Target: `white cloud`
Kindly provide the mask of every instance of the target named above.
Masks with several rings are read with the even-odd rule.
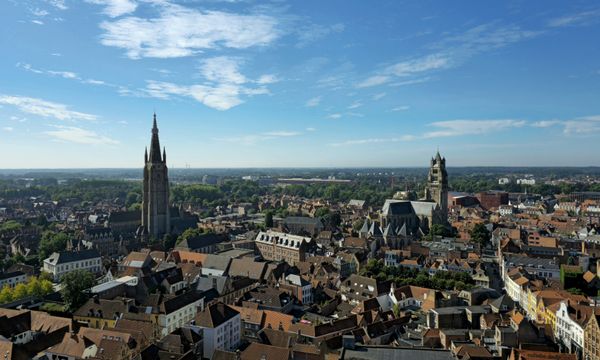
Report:
[[[410,108],[410,106],[406,105],[401,105],[403,106],[398,106],[391,109],[392,112],[403,111],[409,110]]]
[[[331,143],[330,145],[335,147],[346,146],[356,145],[375,144],[379,143],[402,142],[406,142],[415,140],[415,137],[411,135],[406,135],[401,137],[385,138],[371,138],[361,139],[349,140],[341,142],[335,143]]]
[[[350,106],[349,104],[348,109],[355,109],[360,107],[364,105],[359,101],[357,101],[353,102]]]
[[[16,66],[37,74],[44,74],[52,76],[57,76],[72,80],[76,80],[84,84],[114,86],[103,81],[94,79],[85,79],[79,76],[77,73],[69,71],[60,71],[39,69],[33,68],[30,64],[24,63],[17,63]]]
[[[432,138],[456,136],[484,134],[503,130],[511,128],[516,128],[524,126],[526,122],[522,120],[502,119],[498,120],[455,120],[434,122],[428,125],[439,129],[423,134],[423,138]]]
[[[507,46],[522,41],[533,38],[541,34],[543,32],[525,30],[516,25],[500,25],[496,23],[489,23],[476,26],[456,35],[448,35],[438,42],[428,47],[434,51],[427,55],[406,60],[385,67],[356,85],[356,87],[361,88],[376,86],[388,83],[396,78],[409,78],[392,85],[406,85],[429,80],[415,80],[410,78],[418,75],[425,74],[438,70],[453,68],[463,63],[468,59],[478,54]]]
[[[3,127],[3,130],[7,132],[11,132],[15,129],[12,127]]]
[[[333,113],[335,114],[331,114],[327,116],[327,118],[332,119],[339,119],[343,116],[339,113]]]
[[[600,10],[593,10],[589,11],[586,11],[575,14],[568,15],[552,19],[548,22],[548,26],[553,27],[577,26],[580,25],[587,25],[592,23],[600,18]]]
[[[531,124],[532,127],[540,128],[544,128],[551,127],[562,123],[558,120],[542,120],[544,121],[539,121],[532,123]]]
[[[303,47],[324,37],[332,33],[339,33],[344,31],[345,27],[343,24],[340,23],[329,26],[325,26],[316,24],[312,24],[307,26],[301,27],[298,31],[298,40],[297,47]]]
[[[57,130],[46,131],[45,134],[59,141],[74,142],[72,143],[95,145],[117,145],[119,142],[105,136],[100,135],[93,131],[71,126],[55,126]]]
[[[87,120],[92,121],[97,119],[97,115],[95,115],[69,110],[66,105],[47,101],[40,99],[20,96],[0,95],[0,104],[12,105],[16,107],[21,111],[27,113],[47,117],[55,118],[61,120]]]
[[[48,11],[41,9],[36,8],[36,9],[31,10],[31,12],[34,16],[43,17],[48,15],[49,14]]]
[[[302,135],[302,132],[290,131],[271,131],[267,132],[258,134],[249,134],[245,135],[228,137],[224,138],[217,138],[214,140],[226,142],[231,142],[244,145],[255,145],[262,142],[276,139],[294,137]]]
[[[135,11],[137,7],[137,2],[130,0],[86,0],[86,2],[93,4],[106,6],[102,12],[110,17],[118,17]]]
[[[270,74],[266,74],[261,76],[260,76],[258,80],[256,80],[256,83],[259,84],[263,84],[265,85],[275,83],[279,81],[279,80],[276,75]]]
[[[75,73],[68,71],[47,71],[47,73],[51,75],[60,76],[67,79],[79,79],[78,75]]]
[[[312,132],[316,131],[316,128],[313,127],[309,127],[305,129],[307,130],[305,131]]]
[[[564,133],[568,135],[588,135],[595,134],[600,132],[600,115],[596,115],[594,116],[589,116],[568,120],[563,122],[564,128]]]
[[[272,132],[268,132],[264,133],[265,136],[280,137],[286,137],[297,136],[301,134],[302,133],[291,131],[270,131]]]
[[[321,101],[321,96],[317,96],[310,99],[306,102],[306,106],[309,107],[315,107],[319,105]]]
[[[364,80],[358,84],[357,85],[358,88],[363,88],[381,85],[387,82],[391,79],[391,77],[386,75],[374,75]]]
[[[387,95],[385,94],[387,93],[384,92],[380,93],[373,95],[372,99],[375,101],[377,101],[381,99]]]
[[[219,110],[227,110],[243,103],[242,97],[258,95],[269,94],[269,90],[263,86],[256,88],[248,87],[246,84],[251,82],[240,71],[241,60],[237,58],[226,57],[222,56],[204,60],[200,67],[200,73],[207,81],[206,83],[193,85],[180,85],[172,83],[149,80],[144,91],[147,95],[158,98],[166,99],[173,95],[193,98],[207,106]]]
[[[59,57],[63,55],[60,53],[51,53],[52,57],[53,56]]]
[[[38,25],[44,25],[44,22],[39,20],[32,20],[31,22]]]
[[[65,3],[65,0],[46,0],[47,3],[56,8],[60,10],[64,10],[68,9],[68,8]]]
[[[100,26],[105,32],[100,36],[102,45],[117,47],[125,50],[128,57],[132,59],[137,59],[145,57],[168,58],[189,56],[204,50],[222,47],[240,49],[268,45],[280,36],[277,19],[271,16],[260,14],[239,14],[217,11],[201,11],[173,4],[163,4],[160,17],[151,19],[130,16],[114,21],[103,22]]]

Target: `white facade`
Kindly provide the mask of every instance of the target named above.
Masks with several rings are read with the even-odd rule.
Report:
[[[211,358],[215,350],[219,350],[234,351],[239,345],[240,341],[241,317],[239,313],[237,315],[228,320],[217,327],[211,328],[203,327],[204,337],[204,349],[203,356],[206,358]]]
[[[91,258],[83,260],[74,261],[68,262],[63,262],[56,264],[53,260],[53,256],[52,256],[44,260],[43,271],[49,273],[53,275],[55,281],[58,281],[62,275],[77,270],[85,270],[89,271],[93,273],[100,273],[102,268],[101,257]]]
[[[13,275],[9,274],[6,275],[11,275],[4,278],[0,279],[0,289],[4,287],[6,285],[12,288],[14,288],[17,284],[21,283],[25,283],[27,280],[27,276],[26,274],[19,271],[12,274]]]
[[[204,298],[202,298],[167,314],[159,314],[158,319],[158,325],[160,329],[160,334],[161,338],[167,335],[172,332],[178,328],[182,327],[189,322],[194,319],[198,311],[198,307],[202,311],[204,304]]]
[[[517,184],[524,185],[535,185],[536,183],[535,179],[530,179],[525,178],[521,179],[517,179]]]
[[[584,347],[584,330],[581,325],[570,317],[567,308],[567,301],[562,301],[556,315],[556,322],[555,337],[565,345],[569,351],[573,351],[573,344],[583,350]]]

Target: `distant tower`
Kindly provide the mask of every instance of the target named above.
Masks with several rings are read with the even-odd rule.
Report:
[[[166,153],[165,148],[161,157],[161,154],[156,117],[154,113],[150,153],[146,148],[145,157],[143,188],[142,217],[141,222],[144,233],[157,239],[161,238],[165,234],[170,232],[169,195],[168,170],[166,163]]]
[[[427,182],[426,193],[426,199],[435,201],[439,206],[445,219],[447,219],[448,205],[448,177],[445,165],[446,161],[444,157],[443,159],[438,151],[435,158],[432,158]]]

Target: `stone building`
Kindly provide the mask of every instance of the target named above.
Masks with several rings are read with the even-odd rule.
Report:
[[[259,232],[255,240],[256,249],[265,260],[274,261],[284,261],[293,267],[297,263],[305,260],[309,246],[313,244],[311,238],[279,232],[269,230],[265,232]]]
[[[147,236],[151,236],[155,238],[159,238],[170,232],[169,186],[168,173],[168,169],[166,163],[166,151],[163,147],[162,157],[160,147],[156,115],[154,114],[150,152],[146,150],[144,158],[145,162],[143,178],[143,195],[141,225],[138,235]]]

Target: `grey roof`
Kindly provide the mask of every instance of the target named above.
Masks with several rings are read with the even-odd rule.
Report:
[[[413,213],[413,208],[410,201],[405,200],[401,200],[387,199],[384,204],[381,212],[385,215],[402,215],[409,214]]]
[[[359,232],[361,234],[368,234],[369,230],[369,220],[367,219],[365,219],[361,228]]]
[[[423,349],[415,348],[390,347],[382,346],[358,346],[353,349],[345,348],[340,358],[346,360],[355,359],[363,359],[367,360],[371,359],[382,360],[404,360],[408,359],[431,360],[452,360],[453,357],[450,351],[444,350]]]
[[[284,220],[284,224],[293,224],[312,225],[322,225],[321,220],[318,218],[306,217],[299,216],[295,217],[291,216],[293,217],[286,217]]]
[[[184,249],[195,250],[203,248],[209,246],[215,245],[224,241],[223,237],[216,234],[210,233],[202,234],[196,237],[185,239],[176,246],[177,249]]]
[[[213,269],[227,271],[231,261],[230,257],[218,255],[211,254],[207,254],[206,258],[202,263],[202,268]]]
[[[223,276],[209,275],[207,276],[203,276],[199,278],[196,289],[200,291],[204,291],[209,290],[214,288],[221,296],[225,288],[226,282],[229,277]]]
[[[100,255],[97,250],[93,249],[88,250],[74,251],[68,251],[56,252],[51,255],[48,259],[51,263],[55,264],[62,264],[72,262],[85,260],[97,258],[100,258]]]
[[[381,229],[378,223],[374,221],[371,225],[371,226],[369,230],[369,234],[373,236],[381,236],[382,234]]]
[[[419,216],[430,216],[435,209],[436,209],[437,205],[435,202],[417,201],[411,201],[411,204],[413,208],[415,213]]]
[[[405,236],[409,235],[408,234],[406,223],[403,223],[402,227],[397,231],[398,235]]]

